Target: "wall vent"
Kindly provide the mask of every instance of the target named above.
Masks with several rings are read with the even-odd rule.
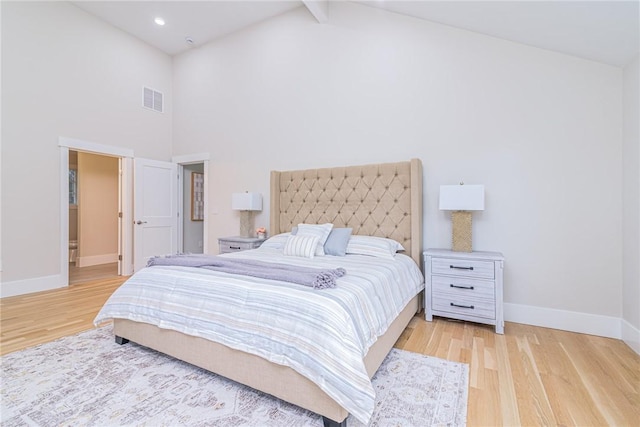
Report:
[[[163,112],[163,94],[150,88],[144,87],[143,90],[143,107],[151,109],[158,112]]]

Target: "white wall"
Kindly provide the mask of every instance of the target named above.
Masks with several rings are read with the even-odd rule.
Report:
[[[439,185],[464,182],[486,185],[486,211],[474,214],[474,250],[501,250],[506,257],[505,294],[507,319],[615,336],[619,335],[622,310],[621,147],[622,111],[622,71],[614,67],[427,22],[347,2],[331,2],[328,23],[319,25],[303,7],[174,58],[174,154],[211,151],[209,196],[211,221],[208,250],[215,254],[217,237],[235,233],[239,220],[229,206],[232,191],[260,191],[265,197],[264,211],[256,218],[256,226],[268,225],[269,171],[405,160],[416,156],[422,160],[425,173],[424,247],[450,247],[450,222],[448,214],[437,209]]]
[[[624,68],[624,95],[623,99],[624,111],[623,156],[623,298],[623,339],[640,355],[640,124],[639,120],[640,116],[639,100],[640,96],[640,58],[636,57],[634,61]]]
[[[66,279],[61,277],[60,252],[60,159],[58,137],[63,136],[106,145],[133,149],[136,156],[162,160],[171,159],[171,57],[120,31],[66,2],[1,2],[2,14],[2,206],[2,296],[7,288],[42,289]],[[164,92],[167,107],[165,115],[141,108],[143,85],[152,87]]]
[[[80,152],[78,156],[78,186],[79,234],[77,267],[81,267],[118,262],[118,257],[119,167],[119,159],[112,157]]]

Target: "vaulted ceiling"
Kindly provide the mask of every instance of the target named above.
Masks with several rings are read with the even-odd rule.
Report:
[[[607,0],[597,1],[425,1],[363,0],[356,3],[455,27],[617,66],[625,66],[640,52],[640,2],[636,0],[624,1]],[[170,55],[178,54],[194,46],[198,46],[256,23],[303,6],[321,23],[331,20],[331,2],[325,0],[237,1],[217,1],[77,1],[73,3],[86,11],[160,49]],[[165,26],[158,26],[153,20],[162,16]]]

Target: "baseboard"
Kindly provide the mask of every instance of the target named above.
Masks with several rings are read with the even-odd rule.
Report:
[[[609,316],[577,312],[517,304],[504,303],[504,319],[507,321],[581,333],[606,337],[618,339],[622,339],[622,333],[621,318]]]
[[[622,340],[633,350],[640,355],[640,330],[632,325],[624,319],[622,319]]]
[[[60,274],[56,275],[46,276],[9,282],[3,282],[0,287],[0,298],[20,295],[66,287],[68,283],[68,280],[62,278]]]
[[[82,257],[78,257],[77,262],[77,267],[85,267],[104,264],[113,263],[118,261],[118,254],[103,254],[105,255],[88,256]]]

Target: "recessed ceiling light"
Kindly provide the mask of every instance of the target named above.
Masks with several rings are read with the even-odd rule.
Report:
[[[155,21],[156,24],[161,26],[165,25],[165,23],[164,19],[160,17],[156,17],[154,21]]]

